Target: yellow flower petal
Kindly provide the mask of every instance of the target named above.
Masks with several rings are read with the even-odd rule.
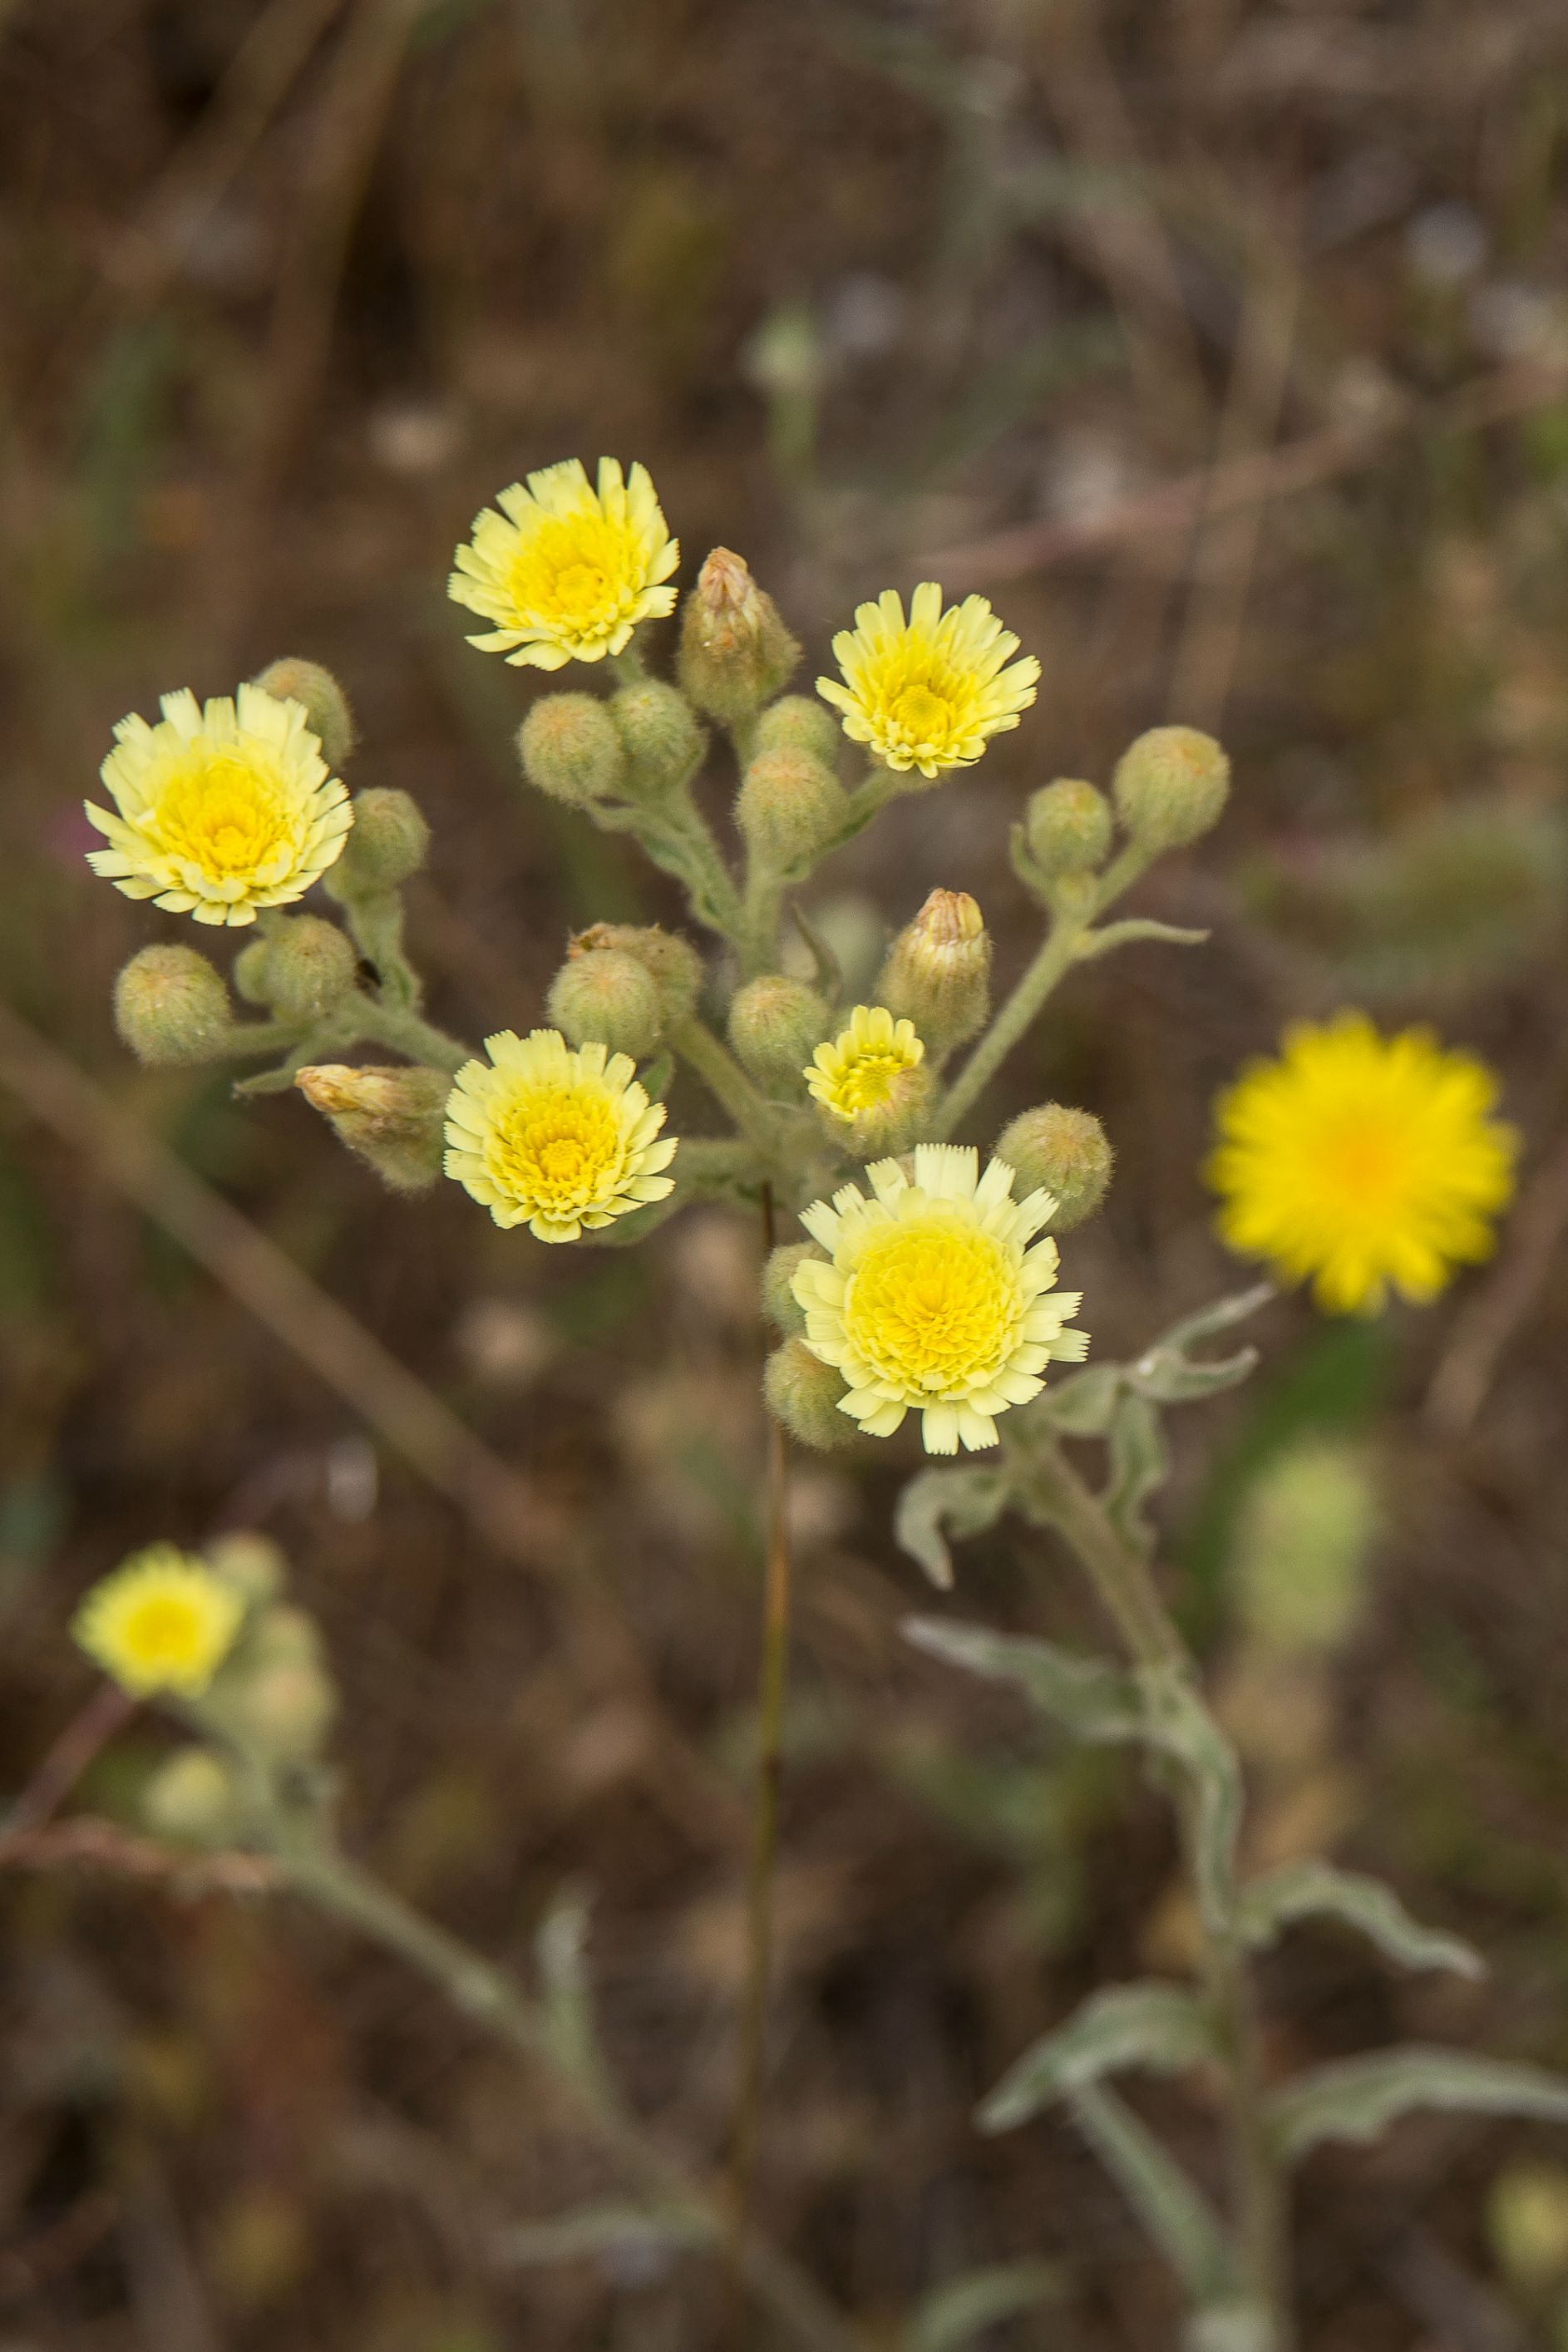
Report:
[[[240,1591],[209,1566],[162,1543],[135,1555],[87,1593],[71,1628],[79,1645],[126,1692],[140,1698],[162,1690],[190,1698],[204,1694],[232,1645],[244,1617],[245,1602]]]

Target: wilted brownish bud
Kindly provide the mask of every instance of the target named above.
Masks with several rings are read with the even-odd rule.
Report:
[[[721,547],[708,556],[683,608],[679,666],[680,683],[692,703],[725,725],[735,725],[749,718],[782,689],[797,664],[801,649],[783,622],[772,599],[759,588],[742,558]]]
[[[445,1072],[423,1066],[362,1066],[324,1065],[309,1066],[296,1074],[295,1084],[313,1107],[328,1118],[342,1140],[367,1161],[393,1190],[409,1192],[426,1189],[442,1172],[443,1114],[452,1081]]]

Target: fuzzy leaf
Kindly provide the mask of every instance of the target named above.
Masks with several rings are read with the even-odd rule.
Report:
[[[535,1951],[542,1981],[544,2023],[552,2050],[564,2069],[582,2082],[598,2079],[602,2065],[594,2015],[593,2000],[584,1958],[591,1907],[586,1895],[579,1886],[568,1885],[557,1893],[535,1934]]]
[[[1109,1432],[1124,1376],[1120,1365],[1097,1365],[1047,1386],[1034,1410],[1062,1435],[1077,1437],[1104,1436]]]
[[[714,2232],[710,2220],[700,2211],[612,2203],[585,2206],[545,2221],[515,2225],[503,2231],[495,2242],[494,2252],[498,2261],[524,2268],[599,2255],[623,2263],[707,2242]]]
[[[1200,2305],[1215,2302],[1231,2291],[1234,2262],[1222,2223],[1182,2168],[1118,2095],[1102,2084],[1080,2085],[1070,2096],[1079,2126],[1184,2284],[1190,2301]]]
[[[1136,1740],[1149,1737],[1146,1702],[1134,1675],[1038,1640],[996,1633],[982,1626],[917,1618],[904,1621],[903,1633],[918,1648],[974,1674],[1017,1683],[1036,1706],[1079,1738],[1092,1742]]]
[[[1328,2138],[1370,2143],[1402,2115],[1419,2108],[1534,2117],[1568,2124],[1568,2079],[1530,2065],[1477,2056],[1440,2047],[1406,2045],[1324,2066],[1300,2077],[1276,2095],[1270,2109],[1272,2133],[1281,2158],[1290,2162]]]
[[[1105,1511],[1125,1542],[1145,1556],[1153,1549],[1153,1530],[1142,1514],[1144,1502],[1163,1482],[1169,1470],[1169,1458],[1158,1414],[1142,1394],[1128,1391],[1118,1400],[1110,1429],[1110,1481],[1104,1497]]]
[[[1150,1738],[1184,1767],[1194,1785],[1195,1802],[1193,1828],[1193,1865],[1200,1906],[1210,1925],[1221,1925],[1228,1919],[1234,1885],[1234,1857],[1242,1804],[1240,1774],[1235,1753],[1184,1670],[1159,1668],[1141,1676],[1151,1723]]]
[[[991,2133],[1013,2128],[1058,2098],[1096,2083],[1102,2075],[1132,2066],[1165,2073],[1181,2072],[1215,2054],[1215,2041],[1209,2011],[1192,1991],[1176,1984],[1150,1981],[1110,1987],[1088,1998],[1065,2023],[1033,2045],[1015,2064],[978,2109],[979,2126]]]
[[[1024,2262],[979,2269],[931,2289],[921,2300],[906,2330],[907,2352],[956,2352],[989,2326],[1060,2295],[1063,2287],[1059,2273],[1054,2266],[1039,2262]]]
[[[1188,1352],[1196,1342],[1214,1337],[1256,1312],[1275,1295],[1272,1285],[1263,1284],[1214,1303],[1176,1323],[1128,1368],[1128,1378],[1140,1394],[1154,1404],[1170,1404],[1200,1400],[1234,1385],[1249,1375],[1258,1360],[1258,1349],[1248,1347],[1227,1358],[1193,1360]]]
[[[952,1558],[945,1534],[962,1537],[979,1533],[993,1524],[1006,1506],[1011,1487],[1007,1472],[994,1467],[926,1468],[909,1482],[900,1494],[895,1514],[895,1534],[900,1545],[919,1563],[938,1589],[950,1590],[953,1580]]]
[[[1310,1861],[1287,1865],[1250,1883],[1240,1892],[1237,1919],[1245,1940],[1255,1948],[1269,1944],[1281,1929],[1298,1918],[1330,1916],[1363,1933],[1390,1958],[1412,1969],[1445,1968],[1474,1979],[1485,1974],[1485,1963],[1473,1948],[1454,1936],[1423,1927],[1411,1916],[1392,1889],[1367,1875],[1343,1871],[1323,1862]]]

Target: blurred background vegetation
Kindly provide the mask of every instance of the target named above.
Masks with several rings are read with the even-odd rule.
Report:
[[[109,986],[150,935],[176,937],[87,875],[80,807],[116,719],[165,690],[225,691],[283,652],[323,660],[345,678],[364,737],[350,782],[407,788],[436,827],[431,872],[410,893],[435,1013],[459,1032],[527,1025],[572,925],[676,909],[615,846],[539,799],[524,799],[508,742],[531,688],[463,646],[448,556],[499,485],[566,455],[643,458],[684,544],[687,573],[715,541],[737,547],[807,641],[810,666],[858,595],[934,577],[982,589],[1045,666],[1018,733],[823,876],[815,911],[851,971],[865,971],[931,886],[972,890],[990,919],[1005,974],[1029,934],[1005,834],[1026,788],[1056,773],[1099,777],[1138,729],[1164,719],[1215,729],[1236,761],[1236,795],[1215,840],[1146,891],[1150,912],[1214,927],[1199,953],[1142,950],[1087,970],[1065,991],[988,1112],[1057,1096],[1103,1118],[1121,1155],[1105,1216],[1072,1238],[1100,1348],[1131,1349],[1226,1280],[1197,1172],[1215,1086],[1292,1015],[1364,1003],[1383,1022],[1426,1018],[1493,1058],[1527,1141],[1521,1197],[1495,1265],[1422,1316],[1326,1326],[1295,1302],[1270,1310],[1267,1372],[1223,1405],[1184,1419],[1165,1557],[1258,1780],[1255,1860],[1326,1843],[1492,1958],[1482,1985],[1394,1979],[1361,1946],[1303,1931],[1266,1971],[1281,2060],[1326,2058],[1399,2032],[1568,2064],[1568,24],[1558,0],[0,0],[0,1530],[5,1785],[17,1788],[91,1684],[64,1626],[76,1594],[129,1548],[266,1525],[288,1546],[345,1689],[343,1806],[357,1845],[405,1893],[526,1966],[531,1937],[564,1891],[587,1904],[608,2042],[640,2107],[700,2155],[717,2150],[730,2087],[758,1577],[755,1236],[718,1213],[692,1213],[637,1252],[549,1251],[497,1231],[454,1186],[415,1204],[380,1193],[297,1097],[241,1108],[206,1075],[137,1072],[115,1045]],[[597,2187],[590,2158],[508,2060],[390,1965],[293,1915],[49,1872],[5,1880],[0,2336],[8,2352],[698,2352],[724,2339],[700,2265],[634,2249],[542,2265],[529,2226]],[[872,2328],[955,2273],[1040,2254],[1047,2297],[985,2339],[1012,2352],[1169,2345],[1169,2291],[1132,2222],[1064,2118],[978,2139],[969,2121],[1006,2061],[1089,1987],[1184,1948],[1167,1821],[1123,1765],[1043,1746],[992,1686],[960,1683],[900,1643],[922,1600],[887,1524],[901,1446],[868,1479],[803,1463],[795,1490],[802,1569],[764,2211]],[[1316,2352],[1568,2344],[1568,2153],[1560,2137],[1455,2119],[1312,2159],[1299,2197],[1306,2338]],[[1093,1639],[1048,1542],[1005,1530],[961,1563],[965,1612]],[[150,1723],[95,1767],[85,1801],[128,1819],[163,1735]],[[1319,1620],[1270,1605],[1323,1555],[1345,1580]],[[1148,2095],[1201,2172],[1211,2141],[1189,2093]]]

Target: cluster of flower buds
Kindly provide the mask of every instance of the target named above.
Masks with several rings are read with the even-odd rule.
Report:
[[[696,1010],[704,975],[700,957],[686,940],[660,927],[599,923],[571,938],[566,959],[552,983],[547,1003],[552,1020],[574,1046],[595,1041],[637,1060],[646,1058]]]
[[[1150,730],[1132,742],[1115,768],[1110,798],[1090,782],[1065,778],[1036,790],[1014,835],[1014,863],[1020,875],[1047,903],[1062,911],[1092,907],[1094,880],[1110,856],[1118,823],[1141,863],[1196,842],[1216,824],[1228,798],[1229,759],[1215,738],[1189,727],[1169,726]]]

